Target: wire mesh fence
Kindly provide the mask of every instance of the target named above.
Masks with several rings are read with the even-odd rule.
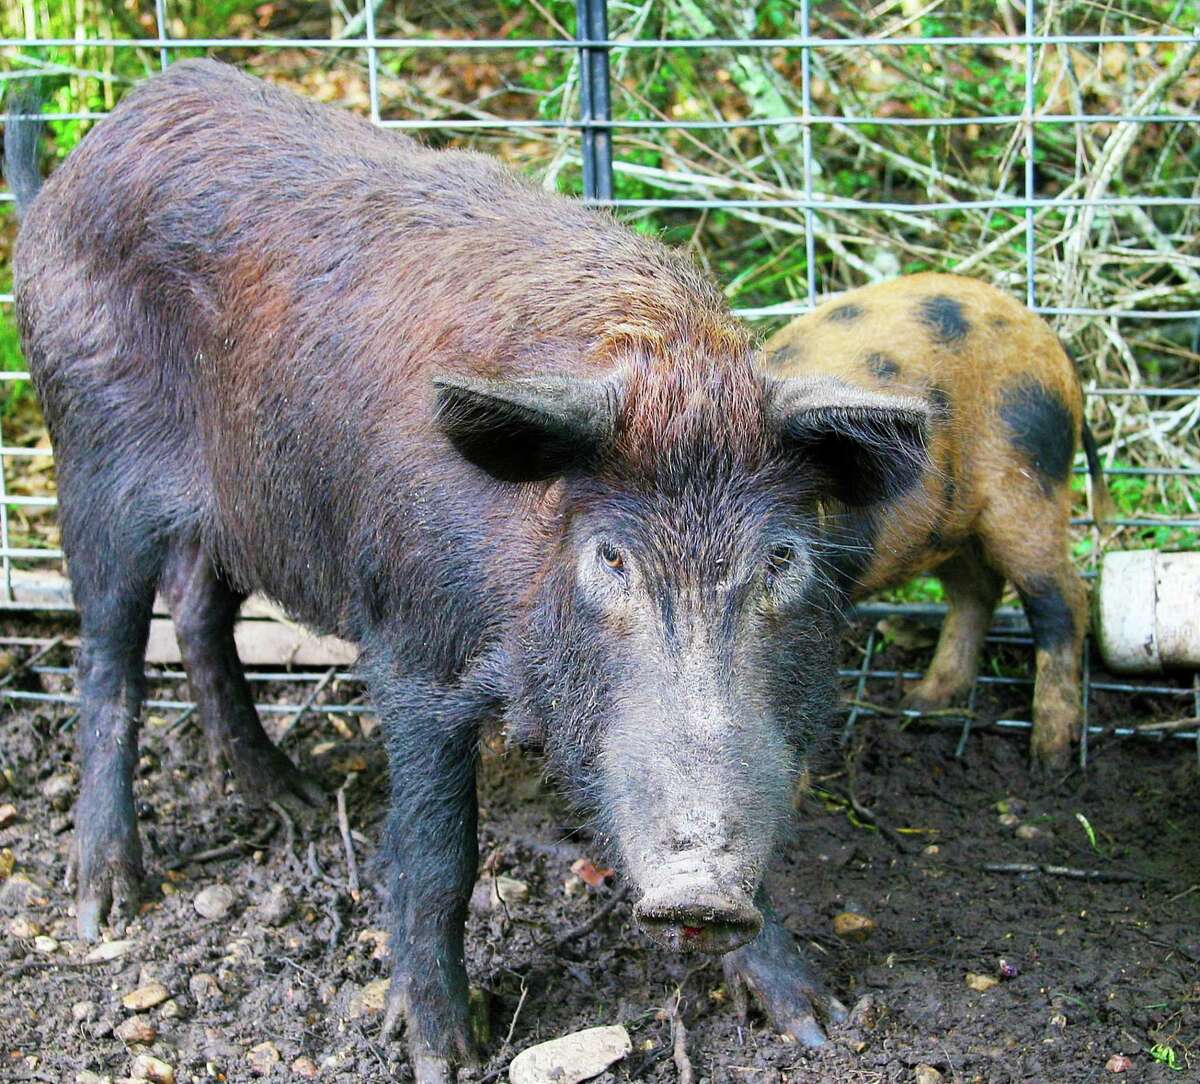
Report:
[[[1137,5],[883,2],[869,9],[784,0],[738,5],[712,0],[401,5],[370,0],[351,12],[338,2],[299,14],[285,5],[232,6],[218,17],[191,0],[145,0],[140,4],[97,8],[94,20],[53,19],[53,5],[15,8],[0,28],[6,82],[35,78],[58,86],[44,114],[60,152],[109,111],[134,79],[189,55],[216,55],[436,143],[479,147],[693,251],[722,281],[736,313],[765,330],[848,287],[923,268],[979,275],[1015,293],[1053,323],[1081,363],[1088,411],[1119,508],[1108,544],[1191,549],[1200,542],[1200,154],[1195,137],[1200,93],[1200,7],[1191,3]],[[52,451],[37,425],[20,426],[7,410],[0,425],[0,608],[70,609],[69,599],[36,586],[63,561],[54,530]],[[1200,694],[1187,681],[1122,682],[1092,675],[1088,691],[1151,698],[1200,716]],[[861,666],[846,670],[864,703],[873,684],[907,676],[872,664],[877,644],[871,632]],[[1100,538],[1081,506],[1075,548],[1085,575],[1093,572]],[[887,612],[923,612],[933,591],[895,595]],[[1025,634],[1013,613],[1001,614],[990,643],[1004,644]],[[28,380],[22,365],[9,361],[0,377],[14,391]],[[992,673],[975,688],[1032,682]],[[1153,732],[1200,742],[1196,727]],[[12,292],[0,292],[0,305],[11,327]],[[288,680],[313,684],[321,675],[295,673]]]

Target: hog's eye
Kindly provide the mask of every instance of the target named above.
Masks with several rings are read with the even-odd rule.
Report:
[[[598,552],[600,559],[605,566],[615,573],[623,574],[625,570],[625,564],[623,556],[620,551],[610,543],[605,542],[600,544]]]
[[[781,543],[771,547],[768,551],[766,563],[766,571],[768,582],[774,582],[787,573],[796,561],[796,550],[791,544]]]

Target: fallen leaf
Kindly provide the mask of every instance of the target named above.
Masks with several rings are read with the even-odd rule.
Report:
[[[977,992],[983,993],[998,985],[999,979],[988,975],[968,972],[965,977],[966,985],[971,989]]]
[[[571,865],[571,871],[591,887],[598,889],[604,886],[608,878],[614,875],[613,868],[600,868],[587,858],[580,858]]]

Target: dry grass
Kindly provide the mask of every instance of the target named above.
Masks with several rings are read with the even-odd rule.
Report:
[[[1000,40],[983,46],[905,45],[814,50],[810,57],[812,112],[833,117],[970,119],[958,126],[812,125],[773,123],[805,112],[800,49],[613,49],[613,114],[618,120],[731,121],[723,130],[618,129],[614,136],[618,198],[645,200],[755,200],[756,207],[623,208],[631,224],[689,248],[725,284],[730,301],[766,332],[810,300],[805,212],[771,204],[812,195],[837,205],[815,216],[813,277],[820,295],[917,269],[958,270],[1025,294],[1027,224],[1023,210],[957,207],[957,203],[1025,195],[1025,128],[981,119],[1024,109],[1026,49]],[[1200,199],[1200,160],[1194,128],[1184,121],[1114,124],[1111,115],[1170,116],[1194,113],[1200,100],[1200,54],[1195,46],[1111,43],[1085,46],[1046,45],[1035,49],[1036,116],[1095,115],[1088,123],[1034,125],[1036,196]],[[576,134],[555,124],[578,116],[578,67],[572,50],[411,50],[380,51],[380,113],[386,119],[487,121],[494,129],[428,131],[425,139],[486,149],[562,190],[578,191],[580,168]],[[1035,296],[1043,306],[1158,312],[1200,308],[1200,203],[1185,207],[1042,208],[1034,218]],[[365,113],[371,108],[364,51],[256,50],[254,37],[341,37],[355,18],[339,4],[171,4],[173,36],[222,33],[247,38],[247,47],[223,55],[268,78]],[[1052,320],[1078,360],[1089,388],[1196,388],[1200,382],[1200,321],[1063,315]],[[1200,471],[1200,398],[1092,397],[1088,413],[1109,465]],[[609,33],[616,39],[788,37],[801,33],[798,1],[611,0]],[[533,39],[571,35],[575,4],[563,0],[455,2],[378,5],[378,33],[406,37]],[[884,0],[868,8],[852,2],[813,5],[813,31],[827,38],[1003,33],[1024,28],[1024,10],[1013,3]],[[1040,5],[1037,27],[1051,33],[1171,33],[1200,22],[1197,3],[1059,3]],[[120,58],[96,49],[53,60],[67,68],[58,100],[108,108],[128,82],[157,60],[152,50]],[[1148,520],[1200,515],[1200,477],[1168,475],[1113,480],[1123,515]],[[123,33],[153,29],[153,4],[142,0],[107,10],[94,26]],[[1197,545],[1197,531],[1151,527],[1119,530],[1110,545]],[[44,1],[8,18],[7,32],[49,33],[55,6]],[[45,492],[51,477],[15,460],[5,464],[10,492]],[[13,537],[50,541],[48,515],[17,511]],[[27,407],[4,422],[7,439],[35,443],[42,431]],[[938,204],[939,211],[862,209],[857,203]],[[13,71],[46,67],[49,55],[8,56]],[[544,120],[545,127],[505,131],[505,120]],[[60,147],[79,139],[79,127],[59,129]],[[805,138],[811,138],[813,172],[805,178]],[[1080,558],[1095,551],[1081,536]]]

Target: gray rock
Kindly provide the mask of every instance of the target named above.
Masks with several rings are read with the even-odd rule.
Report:
[[[596,1076],[631,1052],[632,1044],[626,1029],[618,1025],[591,1028],[539,1044],[523,1051],[515,1057],[509,1067],[510,1084],[577,1084]]]
[[[233,905],[235,899],[233,891],[227,885],[217,884],[206,887],[198,893],[193,902],[194,908],[201,917],[214,921],[222,919],[228,914]]]
[[[292,901],[284,885],[275,884],[258,905],[257,912],[260,919],[265,925],[276,927],[285,923],[292,912]]]

